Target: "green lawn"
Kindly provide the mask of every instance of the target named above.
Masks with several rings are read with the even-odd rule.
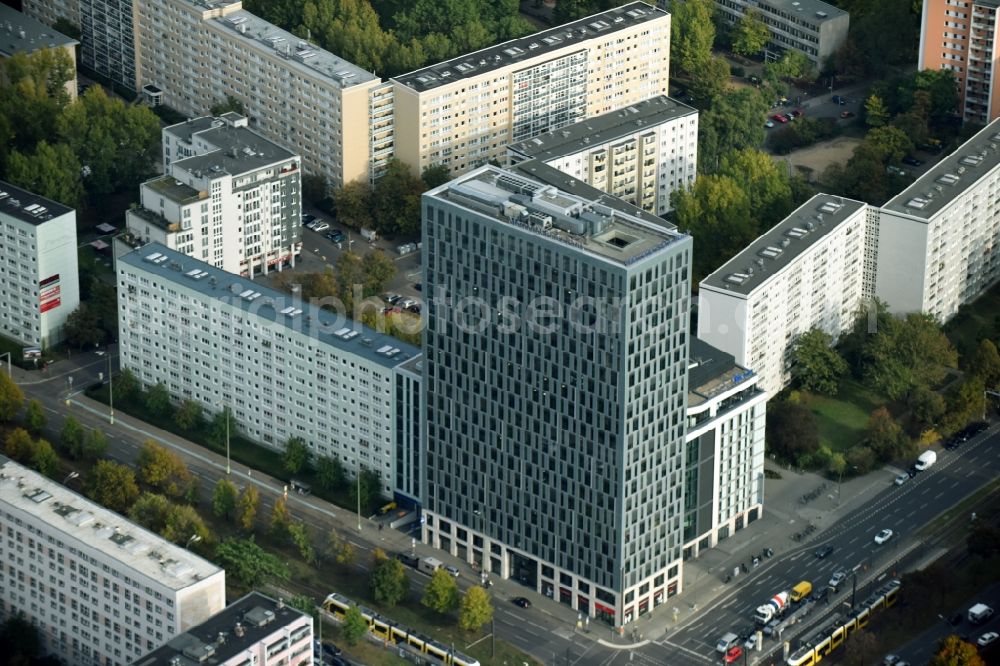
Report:
[[[858,444],[864,438],[864,431],[872,411],[886,403],[884,399],[874,393],[852,378],[846,378],[841,381],[839,393],[833,398],[811,394],[804,394],[806,404],[817,417],[821,444],[828,446],[831,450],[843,452]]]

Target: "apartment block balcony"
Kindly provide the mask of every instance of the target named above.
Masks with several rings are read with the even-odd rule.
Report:
[[[127,217],[133,217],[152,225],[169,233],[173,233],[181,231],[181,224],[177,222],[171,222],[161,215],[136,204],[127,211]]]

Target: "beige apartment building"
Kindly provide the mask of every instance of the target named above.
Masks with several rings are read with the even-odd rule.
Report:
[[[349,181],[368,179],[386,164],[392,153],[392,89],[373,74],[243,10],[240,0],[158,0],[138,4],[136,83],[151,104],[163,103],[189,116],[204,116],[212,105],[231,97],[241,102],[254,130],[302,157],[307,172],[324,176],[335,188]]]
[[[999,0],[924,0],[923,5],[918,65],[921,70],[951,70],[958,82],[960,97],[960,112],[965,120],[985,124],[1000,117],[1000,90],[994,84],[994,75],[999,57],[993,40],[997,32]]]
[[[668,92],[670,28],[670,15],[645,3],[636,1],[580,20],[488,48],[394,78],[395,128],[395,155],[418,172],[431,165],[443,164],[457,175],[493,160],[504,161],[507,144],[519,142]]]
[[[18,53],[29,54],[48,49],[61,49],[68,55],[75,71],[78,41],[60,33],[49,27],[54,21],[44,21],[36,14],[23,13],[0,3],[0,25],[5,29],[0,29],[0,59],[11,57]],[[64,84],[71,101],[77,98],[77,82],[75,76]]]

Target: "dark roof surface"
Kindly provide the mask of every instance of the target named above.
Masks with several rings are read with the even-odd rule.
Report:
[[[4,181],[0,181],[0,213],[13,217],[25,222],[38,225],[69,212],[73,211],[73,209],[51,200],[18,187]]]

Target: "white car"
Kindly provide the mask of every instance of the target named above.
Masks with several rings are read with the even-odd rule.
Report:
[[[313,226],[312,229],[317,232],[321,232],[326,230],[330,228],[330,224],[324,221],[320,221]]]
[[[455,577],[459,577],[460,573],[457,567],[450,565],[443,567],[446,571]]]
[[[897,476],[894,481],[895,485],[899,486],[906,482],[910,478],[908,473],[904,472]]]
[[[847,576],[846,572],[842,571],[836,571],[832,576],[829,581],[828,586],[834,588],[834,590],[838,589],[841,583],[845,580]]]
[[[894,532],[890,529],[884,529],[876,535],[874,540],[877,545],[881,545],[885,543],[892,538]]]
[[[1000,636],[997,632],[988,632],[981,635],[977,640],[977,644],[982,647],[988,646],[998,639]]]

